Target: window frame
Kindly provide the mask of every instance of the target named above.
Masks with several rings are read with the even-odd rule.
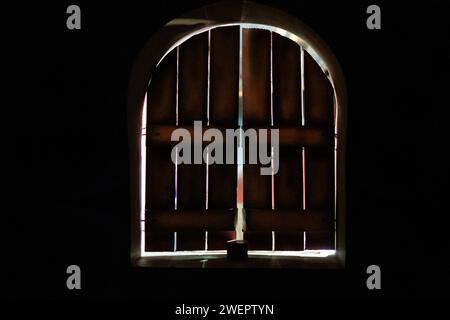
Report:
[[[131,226],[131,261],[134,266],[191,266],[194,262],[203,259],[217,260],[212,265],[226,266],[230,265],[223,256],[211,255],[191,255],[183,257],[142,257],[141,252],[141,158],[141,140],[143,107],[147,88],[152,71],[169,52],[194,35],[219,27],[241,25],[253,25],[264,26],[268,29],[287,37],[301,45],[317,62],[330,81],[333,88],[336,107],[336,132],[338,144],[335,162],[336,192],[336,254],[326,258],[281,256],[254,257],[243,266],[256,265],[286,267],[292,266],[310,268],[334,267],[341,268],[345,266],[345,150],[346,128],[346,90],[344,77],[338,62],[329,48],[314,32],[297,19],[278,10],[259,4],[245,2],[238,4],[234,3],[230,4],[221,3],[210,5],[200,9],[192,11],[179,18],[173,20],[168,23],[148,41],[141,51],[132,68],[129,83],[128,106],[128,118],[130,157]],[[267,260],[261,263],[261,259]]]

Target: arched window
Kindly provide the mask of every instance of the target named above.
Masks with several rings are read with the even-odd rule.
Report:
[[[331,257],[342,264],[345,253],[345,186],[344,182],[345,86],[341,70],[333,55],[317,35],[294,18],[274,9],[248,2],[240,4],[218,4],[205,7],[170,22],[146,44],[136,62],[131,75],[128,101],[131,156],[132,232],[132,261],[145,257],[196,256],[219,256],[225,254],[227,240],[247,239],[250,256],[281,256],[299,259],[306,257]],[[175,141],[171,141],[171,133],[181,128],[194,135],[212,127],[225,134],[226,129],[266,129],[270,133],[276,129],[279,134],[279,146],[274,150],[269,137],[265,141],[270,163],[249,164],[249,153],[243,137],[238,137],[231,157],[233,163],[213,164],[200,160],[193,164],[180,163]],[[191,147],[194,154],[196,147],[210,157],[209,142],[204,141]],[[271,167],[271,174],[261,175],[261,167]],[[193,121],[201,121],[202,127],[198,132]]]

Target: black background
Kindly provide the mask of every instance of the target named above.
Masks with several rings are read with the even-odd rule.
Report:
[[[450,298],[450,249],[448,188],[449,182],[448,136],[449,80],[449,20],[448,1],[369,1],[260,1],[296,16],[318,33],[334,52],[343,69],[348,88],[347,193],[347,269],[338,271],[273,270],[180,270],[131,268],[129,257],[130,244],[129,181],[126,106],[128,79],[133,61],[148,39],[167,22],[190,10],[205,5],[207,1],[179,1],[112,1],[94,4],[86,1],[76,1],[82,12],[82,30],[66,29],[66,8],[73,2],[22,4],[4,11],[8,44],[3,50],[12,56],[6,62],[13,69],[9,81],[17,90],[8,90],[13,98],[2,107],[13,112],[5,118],[6,138],[14,143],[7,157],[13,164],[5,169],[13,178],[9,184],[5,209],[7,223],[3,226],[8,259],[2,259],[6,284],[2,283],[2,295],[8,298],[71,299],[104,298],[139,298],[175,302],[250,302],[303,301],[307,299],[359,299]],[[82,272],[82,291],[66,289],[66,267],[71,264],[80,265]],[[372,264],[380,265],[382,272],[382,291],[366,289],[366,267]],[[377,3],[382,9],[382,30],[366,29],[366,7]]]

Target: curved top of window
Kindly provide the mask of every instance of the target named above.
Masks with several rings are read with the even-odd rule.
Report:
[[[129,99],[128,103],[130,116],[141,119],[142,105],[146,89],[152,72],[168,53],[187,40],[196,35],[218,27],[238,25],[247,28],[265,29],[274,32],[292,40],[304,48],[318,64],[330,81],[334,91],[338,113],[337,120],[337,128],[341,137],[343,128],[347,99],[345,81],[340,65],[331,50],[317,34],[298,19],[282,11],[263,5],[247,1],[240,2],[221,2],[209,5],[189,12],[167,23],[146,43],[136,60],[131,73],[129,88]]]

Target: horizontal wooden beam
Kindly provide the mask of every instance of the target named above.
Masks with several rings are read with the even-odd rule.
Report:
[[[318,146],[326,145],[331,146],[333,141],[333,132],[331,128],[326,128],[318,126],[308,126],[304,127],[294,126],[283,126],[278,128],[266,127],[260,127],[254,128],[256,131],[258,141],[265,143],[271,143],[271,129],[279,129],[279,145]],[[175,145],[179,141],[171,141],[171,136],[175,129],[185,129],[189,132],[192,144],[194,142],[194,138],[197,139],[194,135],[194,126],[157,125],[152,125],[147,127],[146,135],[147,139],[147,144],[171,144]],[[237,143],[226,139],[226,129],[231,129],[236,130],[236,128],[212,127],[202,126],[201,135],[198,139],[202,139],[204,132],[208,129],[217,129],[222,133],[224,143]],[[260,129],[267,129],[266,133],[257,131]],[[206,140],[205,144],[209,144],[210,142]]]
[[[285,210],[255,209],[246,209],[245,213],[246,217],[246,230],[251,231],[330,231],[334,230],[334,220],[329,218],[330,215],[325,211],[307,210],[309,211]]]
[[[231,231],[235,231],[235,210],[188,210],[178,211],[174,210],[160,211],[153,211],[151,210],[146,213],[146,231],[156,230],[161,231]]]
[[[179,211],[173,210],[159,211],[149,211],[146,215],[146,231],[157,230],[158,232],[177,231],[235,231],[235,214],[236,210],[193,210]],[[330,215],[325,211],[308,210],[304,212],[292,210],[249,209],[245,209],[246,231],[334,231],[334,220],[329,218]]]
[[[309,126],[305,127],[295,126],[282,126],[278,127],[263,127],[255,128],[256,130],[263,129],[267,129],[267,134],[261,134],[258,138],[261,143],[271,143],[271,129],[279,129],[279,144],[287,146],[322,146],[327,145],[331,146],[332,140],[332,130],[328,129],[318,126]]]

